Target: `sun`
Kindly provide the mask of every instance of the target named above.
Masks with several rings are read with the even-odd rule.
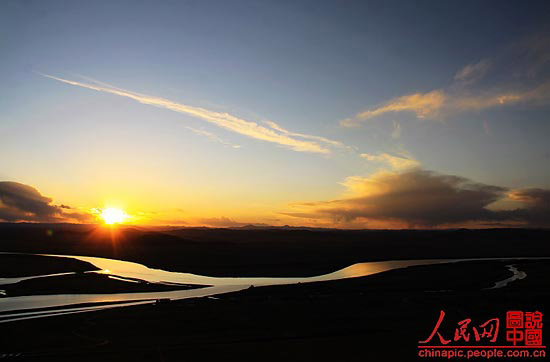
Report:
[[[105,224],[110,225],[122,223],[128,218],[128,216],[123,210],[116,208],[109,207],[101,210],[101,217],[105,223]]]

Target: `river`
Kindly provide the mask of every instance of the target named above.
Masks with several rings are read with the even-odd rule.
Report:
[[[7,296],[0,298],[0,323],[26,319],[73,313],[87,312],[96,310],[142,304],[153,303],[160,299],[167,299],[174,300],[201,297],[209,297],[220,294],[242,290],[253,286],[257,287],[275,285],[318,282],[367,276],[391,270],[421,265],[429,265],[445,263],[453,263],[465,261],[486,261],[532,259],[548,259],[546,258],[494,258],[472,259],[436,259],[402,260],[358,263],[331,273],[310,277],[213,277],[154,269],[138,263],[104,258],[83,256],[40,254],[45,256],[71,258],[90,263],[101,270],[93,273],[102,273],[119,279],[157,283],[207,286],[202,288],[170,291],[105,294],[78,294],[36,295],[11,297]],[[15,278],[0,278],[0,291],[2,285],[14,283],[23,280],[51,276],[50,275]],[[494,288],[504,287],[511,281],[523,278],[527,275],[523,272],[522,277],[495,282]],[[114,303],[108,305],[77,307],[70,307],[73,305],[90,303]],[[62,308],[48,311],[36,311],[43,308]],[[509,269],[516,275],[519,271]]]

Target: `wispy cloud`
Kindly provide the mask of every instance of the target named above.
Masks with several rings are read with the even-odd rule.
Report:
[[[66,79],[46,74],[41,74],[42,76],[71,85],[125,97],[132,99],[140,103],[154,106],[193,116],[209,122],[231,131],[256,139],[277,144],[291,149],[295,151],[325,154],[331,153],[329,146],[339,146],[341,143],[321,137],[291,132],[286,130],[271,122],[270,128],[262,126],[255,122],[246,120],[224,112],[218,112],[199,107],[190,106],[159,97],[150,96],[127,90],[115,87],[106,83],[97,82],[87,78],[90,83],[85,83]]]
[[[482,92],[475,96],[456,95],[449,99],[449,101],[445,106],[447,111],[451,112],[470,111],[478,111],[499,106],[512,105],[512,104],[532,102],[534,103],[541,102],[547,102],[550,98],[550,82],[546,82],[537,86],[531,88],[506,91],[496,91],[490,90],[486,92]]]
[[[381,106],[359,113],[355,117],[346,119],[340,121],[340,125],[344,127],[356,127],[366,120],[377,117],[390,112],[402,112],[407,111],[412,112],[420,119],[426,118],[435,119],[453,114],[470,111],[480,111],[485,109],[521,103],[533,102],[533,103],[550,101],[550,82],[525,90],[503,91],[490,90],[476,95],[458,94],[451,92],[447,93],[442,90],[436,90],[426,93],[417,93],[396,98]]]
[[[351,127],[359,125],[362,121],[380,116],[386,113],[408,111],[414,112],[418,118],[423,118],[433,116],[442,106],[445,100],[445,93],[441,90],[435,90],[427,93],[416,93],[395,98],[381,106],[358,113],[355,117],[342,120],[340,124],[345,127]]]
[[[369,161],[388,164],[395,170],[402,170],[417,167],[421,164],[416,160],[405,156],[397,155],[392,155],[388,153],[380,153],[375,155],[373,154],[363,153],[359,156]]]
[[[323,137],[293,132],[285,129],[276,123],[272,121],[266,121],[265,123],[270,127],[275,130],[283,134],[290,136],[313,140],[318,141],[325,144],[337,147],[345,148],[349,147],[338,141],[336,141]]]
[[[191,130],[194,133],[198,135],[204,136],[211,140],[211,141],[223,144],[223,145],[228,146],[234,148],[241,148],[241,146],[239,145],[233,144],[226,141],[225,141],[216,135],[210,132],[200,129],[198,129],[191,127],[188,126],[184,128]]]
[[[456,73],[453,80],[468,83],[472,83],[483,77],[489,70],[491,66],[492,62],[488,59],[483,59],[477,63],[469,64],[467,65]]]
[[[492,58],[483,59],[475,63],[469,64],[461,69],[454,75],[452,83],[448,86],[426,92],[417,92],[397,97],[374,107],[369,108],[351,117],[340,121],[340,125],[344,127],[352,127],[357,126],[366,121],[389,113],[404,112],[413,112],[417,118],[424,118],[437,119],[464,112],[477,111],[523,103],[540,105],[550,103],[550,74],[544,71],[550,62],[550,36],[539,36],[526,39],[511,46],[500,54]]]

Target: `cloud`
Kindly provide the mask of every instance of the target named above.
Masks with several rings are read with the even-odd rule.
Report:
[[[299,133],[289,131],[285,129],[276,123],[272,121],[266,121],[265,123],[270,127],[275,130],[284,134],[291,136],[300,137],[300,138],[309,139],[315,140],[335,147],[348,148],[344,144],[338,141],[331,140],[327,138],[323,137],[310,135]]]
[[[234,148],[241,148],[241,146],[227,142],[221,139],[221,138],[214,134],[210,132],[203,130],[187,126],[186,128],[190,130],[195,134],[205,136],[211,140],[211,141],[223,144],[223,145],[228,146]]]
[[[509,190],[507,197],[504,201],[510,200],[514,202],[518,202],[523,206],[513,209],[496,211],[495,214],[499,216],[499,220],[505,220],[509,222],[515,222],[523,225],[548,228],[550,225],[550,189],[534,188],[524,188],[522,189],[517,189]]]
[[[400,170],[417,167],[421,164],[416,160],[403,156],[399,156],[393,155],[386,153],[380,153],[376,155],[364,153],[359,156],[369,161],[388,164],[395,170]]]
[[[412,112],[420,119],[426,118],[433,119],[463,112],[474,111],[481,111],[485,109],[521,103],[547,103],[550,99],[550,81],[530,89],[510,91],[491,90],[479,93],[475,95],[451,93],[440,90],[436,90],[426,93],[416,93],[396,98],[379,107],[374,108],[360,113],[353,118],[348,118],[340,121],[340,125],[344,127],[356,127],[366,120],[380,116],[386,113],[408,111]]]
[[[425,92],[416,92],[396,97],[378,106],[368,108],[352,117],[340,121],[340,125],[344,127],[352,127],[357,126],[366,121],[389,113],[406,112],[413,112],[417,118],[439,119],[465,112],[480,111],[493,108],[518,104],[545,105],[550,103],[550,73],[548,65],[550,61],[550,35],[537,35],[522,40],[509,47],[493,58],[483,59],[476,63],[466,65],[455,74],[452,82],[449,86]]]
[[[221,216],[223,217],[204,218],[198,219],[196,223],[200,224],[213,227],[236,227],[244,225],[241,223],[226,217]]]
[[[513,200],[522,202],[525,206],[524,208],[512,210],[510,213],[515,219],[528,220],[531,224],[539,226],[550,227],[550,190],[538,188],[528,188],[524,189],[520,189],[512,190],[508,195],[509,198]]]
[[[45,196],[41,195],[39,191],[32,187],[21,183],[8,181],[0,181],[0,220],[11,222],[20,221],[43,222],[54,222],[74,220],[81,221],[85,221],[89,219],[90,215],[75,212],[69,213],[63,209],[72,209],[65,205],[56,206],[51,204],[52,199]]]
[[[550,208],[550,190],[538,188],[526,188],[524,189],[519,189],[511,190],[508,195],[509,198],[515,201],[519,201],[537,208]]]
[[[281,128],[268,128],[260,125],[255,122],[245,120],[225,112],[218,112],[198,107],[191,106],[171,101],[167,99],[146,95],[115,87],[109,84],[93,81],[95,84],[79,82],[41,73],[42,76],[75,86],[112,94],[132,99],[140,103],[154,106],[193,116],[209,122],[228,130],[256,139],[277,144],[296,151],[325,154],[331,153],[331,149],[326,146],[327,144],[335,146],[339,144],[339,142],[329,140],[322,137],[300,134],[287,131]]]
[[[548,204],[550,197],[550,191],[542,189],[517,190],[512,193],[517,199],[526,202],[525,207],[512,210],[492,210],[489,206],[497,201],[507,197],[508,188],[473,182],[463,177],[442,174],[420,169],[414,169],[401,172],[381,172],[369,177],[350,177],[344,182],[351,196],[347,198],[313,203],[294,204],[291,212],[285,214],[290,216],[322,219],[331,218],[337,223],[344,222],[385,223],[410,227],[430,227],[472,225],[474,223],[480,225],[493,222],[507,223],[528,226],[549,226],[550,214]]]
[[[252,225],[257,226],[267,226],[267,224],[259,223],[247,223],[239,222],[229,218],[222,216],[223,217],[201,218],[196,220],[196,224],[208,226],[213,227],[219,227],[223,228],[232,227],[240,227]]]
[[[474,64],[470,64],[466,66],[460,70],[455,74],[454,79],[456,81],[467,83],[472,83],[483,77],[487,73],[491,66],[491,61],[488,59],[484,59]]]
[[[550,99],[550,81],[529,89],[509,91],[489,91],[477,94],[476,96],[455,96],[449,99],[449,101],[445,106],[448,113],[454,112],[473,111],[480,111],[485,109],[521,103],[546,104]]]
[[[442,106],[446,97],[443,91],[439,90],[434,90],[427,93],[416,93],[399,97],[391,100],[379,107],[364,111],[358,114],[354,118],[350,118],[340,121],[340,124],[345,127],[349,127],[358,126],[362,121],[377,117],[390,112],[397,112],[410,111],[416,114],[417,118],[433,117],[439,110]]]

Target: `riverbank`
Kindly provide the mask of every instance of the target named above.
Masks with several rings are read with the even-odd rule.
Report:
[[[499,289],[489,289],[496,280],[504,279],[512,275],[502,262],[474,262],[410,267],[361,278],[295,285],[254,288],[213,298],[198,298],[157,305],[147,305],[19,322],[1,325],[0,352],[21,353],[25,360],[56,361],[60,359],[86,361],[152,361],[212,359],[225,359],[232,355],[244,360],[280,361],[331,360],[364,361],[368,359],[415,361],[418,341],[427,338],[437,320],[440,310],[446,310],[446,320],[441,333],[451,336],[458,321],[469,317],[478,324],[494,317],[500,317],[503,324],[506,310],[544,311],[550,300],[550,263],[546,261],[518,261],[517,268],[527,274],[526,278]]]
[[[68,257],[62,257],[38,255],[27,255],[0,253],[0,298],[37,295],[76,294],[103,294],[126,293],[155,292],[185,290],[204,287],[204,285],[185,284],[151,283],[135,278],[122,278],[118,276],[102,273],[99,268],[90,263]]]
[[[39,295],[72,294],[103,294],[126,293],[153,292],[157,292],[181,290],[185,290],[203,287],[198,285],[170,285],[118,279],[112,276],[102,274],[90,273],[78,273],[74,274],[45,277],[21,281],[16,283],[4,285],[0,285],[0,289],[4,291],[4,297]]]
[[[33,276],[73,272],[77,272],[98,271],[99,269],[90,263],[70,258],[57,257],[55,258],[47,256],[0,253],[0,278],[9,278]]]

